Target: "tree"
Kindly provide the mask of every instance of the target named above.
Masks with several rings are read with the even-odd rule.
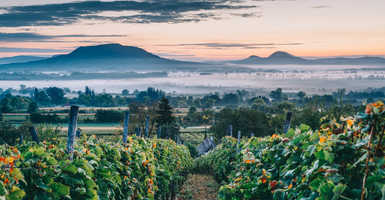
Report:
[[[175,121],[175,119],[172,115],[172,108],[169,104],[169,102],[167,98],[163,97],[160,101],[158,105],[158,108],[156,112],[157,116],[156,120],[159,125],[163,125],[170,124],[174,121]]]
[[[252,108],[257,110],[264,111],[266,107],[267,106],[265,101],[263,100],[265,99],[259,98],[253,98],[251,102],[252,104]]]
[[[37,103],[35,102],[31,102],[28,107],[27,112],[30,113],[34,113],[38,112],[38,108],[39,110]]]
[[[189,108],[188,114],[192,114],[196,112],[197,111],[196,107],[192,106]]]
[[[11,93],[8,93],[3,96],[2,94],[2,98],[0,102],[0,111],[3,112],[8,113],[6,112],[11,112],[23,110],[23,111],[27,109],[28,106],[31,101],[31,99],[27,97],[19,96],[12,96]]]
[[[226,94],[223,96],[222,103],[225,104],[231,104],[235,105],[239,103],[240,101],[240,99],[238,95],[233,93],[228,93],[230,94]]]
[[[271,91],[269,96],[275,100],[277,101],[281,101],[282,100],[284,96],[281,88],[277,88],[276,90]]]
[[[337,97],[339,101],[340,106],[344,105],[343,104],[343,97],[345,96],[346,90],[345,88],[341,89],[338,89],[337,92]]]
[[[128,96],[129,95],[129,91],[127,89],[123,89],[125,90],[122,90],[122,95],[124,96]]]
[[[161,136],[164,138],[170,138],[174,140],[176,140],[179,135],[179,128],[176,122],[175,118],[172,114],[172,108],[169,104],[169,102],[167,98],[163,97],[160,101],[158,105],[158,107],[156,111],[156,117],[155,121],[157,122],[158,126],[158,128],[162,128],[162,131]]]
[[[277,106],[279,110],[279,111],[284,112],[286,112],[294,109],[295,107],[296,106],[292,103],[288,102],[284,101],[286,102],[279,103]]]
[[[297,95],[300,99],[302,101],[306,95],[306,93],[302,91],[299,91],[297,94]]]
[[[51,102],[54,104],[59,105],[57,104],[62,104],[64,101],[64,90],[60,88],[56,87],[49,87],[46,91],[48,95],[51,99]]]
[[[47,91],[41,90],[40,92],[37,88],[36,90],[35,88],[33,97],[35,101],[36,102],[40,104],[46,105],[50,103],[50,98],[46,92]]]
[[[311,129],[317,129],[320,127],[321,123],[320,119],[326,114],[324,113],[322,113],[310,107],[305,107],[303,110],[298,112],[298,111],[294,113],[294,116],[292,122],[292,127],[298,126],[302,124],[305,124],[313,128]]]
[[[88,96],[92,96],[93,92],[87,85],[85,88],[85,95]]]
[[[8,113],[13,111],[14,110],[11,105],[10,102],[10,98],[9,98],[5,97],[7,98],[2,99],[0,103],[0,109],[2,113]]]
[[[255,136],[261,137],[269,135],[273,133],[273,130],[270,124],[268,115],[263,112],[257,110],[246,108],[233,109],[229,108],[225,108],[219,112],[216,116],[216,123],[211,129],[215,134],[216,138],[219,139],[227,135],[228,135],[228,129],[231,124],[233,128],[233,135],[237,133],[238,130],[241,131],[242,136],[250,136],[251,132],[255,134]]]
[[[148,105],[153,104],[153,103],[158,101],[163,97],[165,96],[165,93],[161,90],[156,89],[151,87],[150,87],[145,91],[141,91],[136,94],[136,100],[142,103],[146,103]]]
[[[95,115],[96,121],[101,122],[121,122],[123,119],[123,113],[118,111],[112,110],[97,110],[96,114]]]
[[[16,127],[6,122],[0,122],[0,144],[16,145],[17,143],[17,139],[21,137],[20,136],[25,134],[27,131],[26,126],[23,125],[19,127]]]

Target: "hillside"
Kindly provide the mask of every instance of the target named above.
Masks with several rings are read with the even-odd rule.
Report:
[[[105,45],[88,46],[80,47],[68,54],[58,55],[42,60],[20,63],[13,63],[0,65],[0,71],[39,72],[49,71],[90,72],[110,72],[155,71],[179,71],[212,72],[250,72],[254,70],[244,67],[227,67],[220,64],[214,64],[194,62],[182,61],[164,58],[137,47],[131,46],[126,46],[118,44],[103,44]]]
[[[53,71],[92,71],[99,70],[124,71],[141,70],[145,71],[152,70],[190,70],[195,68],[193,66],[199,65],[199,63],[187,62],[163,58],[146,51],[140,48],[131,46],[125,46],[118,44],[103,44],[105,45],[89,46],[80,47],[68,54],[54,56],[46,59],[35,61],[20,63],[15,63],[3,65],[0,65],[0,68],[10,70],[15,70],[17,71],[25,69],[36,71],[48,70]]]
[[[277,51],[267,57],[261,57],[253,55],[245,59],[240,60],[230,61],[231,63],[240,64],[254,64],[258,65],[281,64],[290,64],[311,65],[368,65],[385,65],[385,58],[379,57],[365,57],[351,58],[341,57],[327,58],[311,59],[307,59],[295,56],[286,52],[281,51]]]
[[[4,64],[17,63],[29,62],[33,61],[42,60],[46,58],[44,57],[32,56],[25,56],[24,55],[20,56],[6,57],[0,58],[0,64]]]

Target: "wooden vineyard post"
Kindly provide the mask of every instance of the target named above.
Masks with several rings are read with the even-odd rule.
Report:
[[[214,130],[214,134],[216,134],[216,123],[215,114],[214,116],[212,126]]]
[[[369,172],[369,162],[371,158],[372,144],[373,138],[375,134],[374,131],[375,127],[373,124],[370,131],[370,135],[369,140],[367,144],[367,156],[365,164],[365,170],[363,179],[362,183],[361,194],[361,200],[365,200],[366,196],[366,183]]]
[[[171,200],[175,200],[176,198],[176,193],[175,188],[176,190],[175,185],[175,180],[172,180],[171,183],[171,190],[170,188],[171,194]]]
[[[80,128],[79,127],[76,131],[76,137],[79,138],[80,138],[82,133]]]
[[[180,137],[177,135],[176,138],[176,143],[178,144],[182,144],[181,141]]]
[[[253,132],[251,133],[251,137],[254,137],[255,136]]]
[[[288,112],[286,116],[286,120],[283,128],[283,133],[284,133],[286,134],[290,128],[292,113],[293,112]]]
[[[126,144],[127,142],[128,131],[129,117],[129,111],[126,111],[124,114],[124,122],[123,137],[123,143]]]
[[[237,152],[241,151],[240,150],[240,144],[241,132],[242,131],[238,130],[237,141]]]
[[[67,151],[70,155],[70,158],[72,161],[73,157],[74,144],[75,136],[75,132],[77,128],[77,123],[79,108],[79,106],[73,106],[75,105],[71,106],[69,116],[68,134],[67,147]]]
[[[20,143],[20,145],[23,144],[23,135],[20,135],[19,145]]]
[[[229,125],[229,136],[232,137],[233,137],[233,133],[232,135],[233,130],[233,126],[231,125]]]
[[[157,137],[158,139],[162,137],[161,136],[162,126],[159,126],[157,130]]]
[[[37,132],[35,127],[31,126],[30,128],[29,126],[29,131],[33,140],[34,141],[39,144],[39,140]]]
[[[146,116],[145,127],[145,137],[148,138],[149,136],[149,116]]]
[[[135,129],[136,136],[139,137],[140,135],[140,131],[138,126],[136,126]]]
[[[164,132],[165,130],[164,134],[165,132],[164,136],[165,138],[170,139],[168,131],[169,127],[169,125],[167,122]]]

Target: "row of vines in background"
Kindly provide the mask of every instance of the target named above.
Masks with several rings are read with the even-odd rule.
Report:
[[[8,199],[12,200],[23,199],[130,199],[173,199],[192,165],[192,159],[186,147],[177,144],[171,140],[145,139],[138,137],[128,137],[127,144],[111,143],[95,137],[88,138],[84,136],[75,143],[72,161],[66,151],[65,143],[53,140],[49,142],[35,143],[25,143],[15,147],[4,145],[0,146],[0,199]]]
[[[312,130],[308,125],[302,125],[295,129],[291,129],[285,134],[276,134],[263,138],[251,138],[243,141],[238,146],[236,139],[228,137],[224,138],[221,144],[213,151],[197,159],[194,164],[195,170],[212,173],[222,185],[219,192],[218,198],[222,200],[285,199],[297,199],[308,200],[317,199],[321,200],[340,199],[351,200],[355,199],[370,200],[385,199],[385,158],[384,149],[385,108],[383,102],[377,102],[372,104],[368,104],[365,111],[353,117],[343,117],[323,123],[318,130]]]

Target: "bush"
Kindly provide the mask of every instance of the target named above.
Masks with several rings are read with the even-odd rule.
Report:
[[[27,126],[21,125],[23,126],[17,127],[16,127],[6,122],[0,122],[0,144],[2,144],[15,145],[19,139],[22,134],[24,136],[28,131]]]
[[[257,136],[263,137],[264,136],[270,135],[273,133],[273,129],[269,122],[269,118],[267,114],[263,112],[247,108],[243,108],[235,109],[225,108],[218,113],[216,117],[217,120],[215,124],[210,130],[214,132],[216,139],[221,139],[221,138],[229,135],[229,125],[233,125],[233,137],[237,134],[234,130],[241,131],[242,136],[250,136],[252,132]]]
[[[29,199],[128,199],[166,199],[179,188],[192,165],[192,160],[186,147],[177,144],[170,140],[147,140],[135,137],[129,137],[127,145],[106,142],[92,137],[87,140],[84,136],[75,146],[72,162],[66,152],[66,145],[57,141],[47,142],[39,144],[33,143],[25,143],[16,148],[5,145],[0,146],[0,192],[0,199],[10,199],[14,200]]]
[[[33,123],[59,123],[66,122],[66,120],[62,119],[56,114],[45,114],[37,113],[33,113],[31,114],[30,115],[30,121]]]
[[[59,126],[55,126],[51,124],[39,124],[36,128],[38,135],[39,139],[42,141],[48,141],[57,140],[58,137],[61,132],[61,127]]]
[[[246,141],[242,141],[239,147],[240,151],[236,151],[237,147],[235,139],[227,138],[213,151],[195,161],[195,169],[209,171],[214,174],[224,183],[220,189],[218,199],[223,200],[282,199],[316,199],[320,200],[339,199],[361,199],[361,195],[370,200],[384,199],[385,177],[385,155],[384,151],[385,143],[383,139],[385,126],[385,105],[381,102],[368,105],[365,112],[354,117],[342,118],[338,120],[333,120],[322,125],[319,130],[313,131],[306,125],[301,125],[296,129],[290,129],[287,134],[279,135],[275,134],[269,137],[259,138],[253,137]]]
[[[192,158],[196,158],[198,155],[197,147],[194,145],[190,143],[186,142],[184,145],[189,149],[190,154]]]
[[[118,111],[112,110],[97,110],[95,117],[96,117],[96,121],[101,122],[119,122],[123,120],[123,113]]]

